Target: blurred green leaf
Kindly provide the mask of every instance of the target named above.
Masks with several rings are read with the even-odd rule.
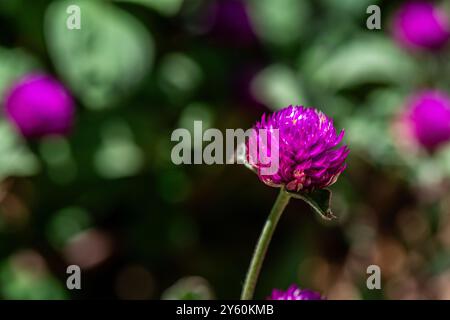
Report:
[[[324,5],[325,9],[326,7],[329,12],[337,12],[342,13],[347,15],[351,14],[365,20],[368,16],[370,15],[366,14],[366,10],[369,5],[377,4],[380,0],[360,0],[356,1],[352,0],[341,0],[337,1],[333,0],[320,0]]]
[[[203,76],[201,68],[193,59],[186,55],[181,53],[170,53],[163,57],[162,61],[160,63],[158,72],[159,82],[162,89],[167,95],[169,99],[177,101],[182,100],[190,95],[198,86],[202,80]]]
[[[332,194],[330,190],[326,189],[320,189],[307,194],[306,193],[298,192],[284,191],[294,198],[303,200],[312,208],[315,213],[319,214],[319,216],[326,220],[330,220],[336,218],[336,217],[332,212],[330,205],[331,199]]]
[[[206,103],[198,101],[195,101],[186,106],[183,110],[179,118],[178,123],[178,127],[187,129],[193,137],[194,133],[194,121],[202,121],[202,129],[206,130],[212,127],[214,119],[214,115],[212,112],[213,107]]]
[[[20,300],[58,300],[67,298],[67,292],[58,281],[49,273],[16,266],[11,258],[4,261],[0,267],[0,293],[5,299]]]
[[[346,130],[346,139],[351,148],[364,156],[369,155],[372,160],[380,164],[392,164],[398,161],[394,147],[394,143],[391,134],[392,133],[386,122],[381,119],[364,115],[364,111],[353,116],[346,121],[343,126]]]
[[[153,9],[162,15],[167,16],[171,16],[177,14],[180,9],[183,3],[183,0],[117,0],[115,1],[122,2],[128,2],[135,3],[147,6],[148,7]]]
[[[88,212],[81,208],[77,207],[67,207],[55,213],[47,227],[47,236],[49,240],[54,247],[59,249],[63,247],[67,242],[67,241],[73,237],[77,234],[87,229],[91,226],[91,220]]]
[[[273,110],[278,110],[290,105],[307,105],[308,101],[302,88],[300,80],[292,69],[282,64],[276,64],[268,67],[256,75],[251,85],[251,89],[256,98]]]
[[[439,161],[439,162],[446,174],[446,176],[450,176],[450,144],[446,144],[448,145],[443,146],[440,152],[436,155],[437,157],[437,161]]]
[[[15,80],[26,73],[31,71],[39,65],[36,59],[31,56],[20,49],[10,49],[0,48],[0,97],[3,97],[7,89],[11,84]]]
[[[179,280],[172,286],[165,290],[161,298],[163,300],[208,300],[213,299],[213,293],[211,288],[208,282],[203,278],[196,276],[192,276],[190,277],[186,277]]]
[[[115,121],[111,121],[105,125],[102,129],[103,142],[100,148],[95,155],[94,162],[97,172],[103,177],[112,179],[130,176],[135,174],[141,169],[143,162],[143,154],[140,148],[135,144],[131,130],[126,123],[120,120]]]
[[[448,251],[443,251],[436,253],[432,260],[429,264],[428,269],[428,271],[435,275],[436,274],[444,273],[445,272],[449,270],[450,266],[450,252]]]
[[[9,176],[26,176],[36,174],[39,169],[39,164],[37,158],[30,151],[19,135],[11,125],[7,121],[0,119],[0,180]]]
[[[262,39],[270,43],[278,45],[285,45],[290,44],[296,41],[304,34],[308,27],[308,18],[310,15],[310,9],[308,1],[286,0],[280,0],[276,1],[270,0],[253,0],[249,2],[250,14],[255,30]]]
[[[63,184],[71,182],[76,176],[77,169],[76,164],[72,156],[70,145],[66,139],[62,137],[47,137],[42,139],[40,145],[40,154],[48,166],[49,174],[53,181]]]
[[[75,93],[89,108],[104,108],[115,103],[137,85],[150,68],[154,54],[153,41],[146,29],[131,15],[107,3],[83,0],[75,1],[58,1],[49,6],[45,19],[45,34],[49,50],[53,61],[58,71],[68,83]],[[66,21],[69,16],[66,12],[66,8],[70,5],[78,5],[81,10],[81,30],[71,30],[67,28]]]
[[[399,111],[403,106],[405,95],[403,91],[389,88],[387,89],[379,89],[370,91],[363,105],[353,113],[351,117],[345,117],[343,126],[346,130],[346,139],[353,150],[357,150],[357,153],[369,156],[371,160],[378,164],[389,165],[397,165],[403,162],[399,155],[396,144],[394,139],[396,135],[394,128],[394,121]],[[412,157],[408,156],[408,161],[412,161]]]
[[[308,69],[313,70],[312,75],[312,81],[317,85],[325,89],[338,90],[368,83],[380,83],[405,85],[413,83],[417,80],[417,68],[411,57],[395,46],[390,40],[380,36],[366,36],[344,43],[333,50],[329,50],[328,54],[324,55],[322,59],[311,65],[308,61],[304,61]]]

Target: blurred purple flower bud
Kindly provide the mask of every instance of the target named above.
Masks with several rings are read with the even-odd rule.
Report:
[[[394,22],[393,26],[395,39],[405,48],[412,49],[438,50],[444,47],[448,42],[450,35],[449,21],[444,11],[438,8],[434,5],[426,1],[411,1],[402,5],[394,17]]]
[[[429,151],[433,151],[443,144],[450,140],[450,97],[444,93],[439,91],[424,91],[413,97],[408,104],[408,107],[406,119],[410,124],[411,135],[420,145]]]
[[[256,36],[252,27],[245,1],[241,0],[216,0],[209,6],[208,13],[209,18],[212,22],[211,34],[218,39],[237,46],[244,46],[253,44],[256,40]]]
[[[268,116],[263,115],[261,121],[256,123],[256,141],[250,140],[250,144],[256,142],[258,147],[265,146],[269,140],[257,133],[259,129],[267,129],[269,138],[274,129],[278,129],[279,138],[278,146],[269,145],[266,152],[270,153],[272,149],[278,147],[279,162],[278,171],[272,175],[263,175],[261,170],[265,165],[256,159],[252,159],[251,151],[249,155],[249,162],[257,170],[260,180],[270,186],[279,187],[283,186],[290,191],[296,191],[309,192],[327,187],[334,183],[346,167],[346,160],[349,150],[346,145],[338,147],[344,136],[343,130],[337,135],[332,120],[323,113],[313,108],[306,108],[302,106],[290,106]]]
[[[271,296],[266,299],[271,300],[327,300],[316,292],[312,291],[308,289],[300,289],[297,285],[293,284],[285,291],[277,289],[273,289]]]
[[[4,105],[7,116],[15,125],[24,136],[29,138],[36,137],[41,137],[47,135],[65,135],[70,131],[74,116],[74,103],[72,98],[69,93],[62,84],[48,75],[40,74],[28,74],[10,87],[5,96]]]

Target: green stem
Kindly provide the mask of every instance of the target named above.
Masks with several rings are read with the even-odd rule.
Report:
[[[278,196],[267,219],[264,227],[254,251],[243,288],[241,296],[241,300],[252,300],[257,281],[262,265],[264,259],[274,231],[281,215],[288,203],[291,196],[281,188]]]

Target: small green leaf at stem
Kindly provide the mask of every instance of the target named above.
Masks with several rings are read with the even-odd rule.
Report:
[[[291,197],[303,200],[317,213],[325,220],[331,220],[337,217],[332,213],[330,205],[332,193],[329,189],[319,189],[321,190],[316,190],[310,193],[302,193],[296,192],[286,191]]]

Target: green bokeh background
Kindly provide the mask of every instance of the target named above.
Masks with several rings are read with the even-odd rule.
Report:
[[[449,194],[450,148],[446,146],[433,155],[401,149],[393,125],[408,96],[421,88],[438,88],[450,93],[449,50],[436,54],[407,52],[397,46],[390,35],[391,18],[398,5],[389,1],[277,0],[244,0],[253,35],[242,38],[240,17],[236,12],[218,34],[214,29],[215,1],[190,0],[50,1],[1,0],[0,5],[0,94],[24,73],[43,70],[61,80],[75,96],[77,108],[75,129],[70,136],[27,141],[0,115],[0,297],[4,299],[112,299],[238,298],[254,244],[278,191],[261,183],[247,168],[237,165],[174,165],[170,160],[172,130],[181,127],[191,128],[194,120],[203,120],[203,128],[249,128],[263,114],[294,104],[315,106],[334,118],[337,129],[346,128],[345,142],[351,148],[347,169],[333,187],[333,209],[339,220],[324,223],[302,202],[292,200],[281,220],[262,271],[255,297],[264,298],[275,288],[285,288],[292,283],[318,291],[332,299],[450,299],[450,199]],[[73,263],[82,267],[82,290],[66,290],[66,267]],[[381,6],[382,30],[366,29],[366,7],[372,3]],[[382,290],[368,290],[366,268],[375,263],[382,269]],[[65,26],[70,3],[81,7],[81,30],[68,30]]]

